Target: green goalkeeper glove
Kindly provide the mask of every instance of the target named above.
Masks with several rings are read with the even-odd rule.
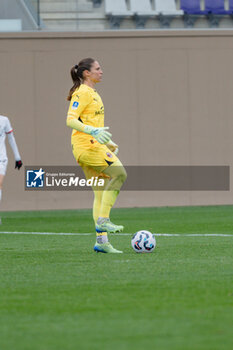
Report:
[[[105,131],[109,129],[109,127],[95,127],[87,125],[86,124],[83,131],[88,134],[89,134],[95,138],[100,144],[103,144],[108,143],[111,138],[112,134],[107,131]]]

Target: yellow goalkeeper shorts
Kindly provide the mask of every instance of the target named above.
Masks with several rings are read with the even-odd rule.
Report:
[[[74,146],[73,153],[76,160],[82,167],[85,166],[96,168],[98,169],[98,168],[102,171],[112,164],[118,160],[118,158],[115,154],[110,151],[106,145],[98,144],[97,146],[88,150],[85,150],[79,155],[78,160],[76,156],[77,154]]]

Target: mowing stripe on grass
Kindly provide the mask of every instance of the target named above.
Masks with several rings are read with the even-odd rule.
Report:
[[[170,237],[184,237],[182,236],[191,237],[233,237],[233,233],[231,234],[210,233],[197,234],[187,233],[181,234],[183,233],[154,233],[155,236]],[[73,236],[71,235],[80,236],[87,236],[94,235],[94,233],[65,233],[45,232],[27,232],[9,231],[0,231],[0,234],[17,234],[36,235],[64,235]],[[132,233],[116,233],[113,235],[123,235],[121,236],[128,235],[132,236]]]

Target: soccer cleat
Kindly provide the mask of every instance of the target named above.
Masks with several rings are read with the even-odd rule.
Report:
[[[123,252],[118,250],[114,248],[113,247],[109,242],[101,244],[96,242],[95,246],[94,247],[94,251],[98,252],[97,253],[101,252],[102,253],[123,253]]]
[[[102,220],[99,224],[97,220],[96,227],[96,232],[100,233],[103,232],[113,233],[122,232],[124,228],[124,226],[120,225],[116,225],[111,222],[109,218],[104,219],[106,220]]]

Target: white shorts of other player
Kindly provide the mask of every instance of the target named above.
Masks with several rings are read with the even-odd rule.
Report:
[[[0,175],[4,175],[5,177],[7,168],[8,161],[7,159],[3,160],[0,160]]]

